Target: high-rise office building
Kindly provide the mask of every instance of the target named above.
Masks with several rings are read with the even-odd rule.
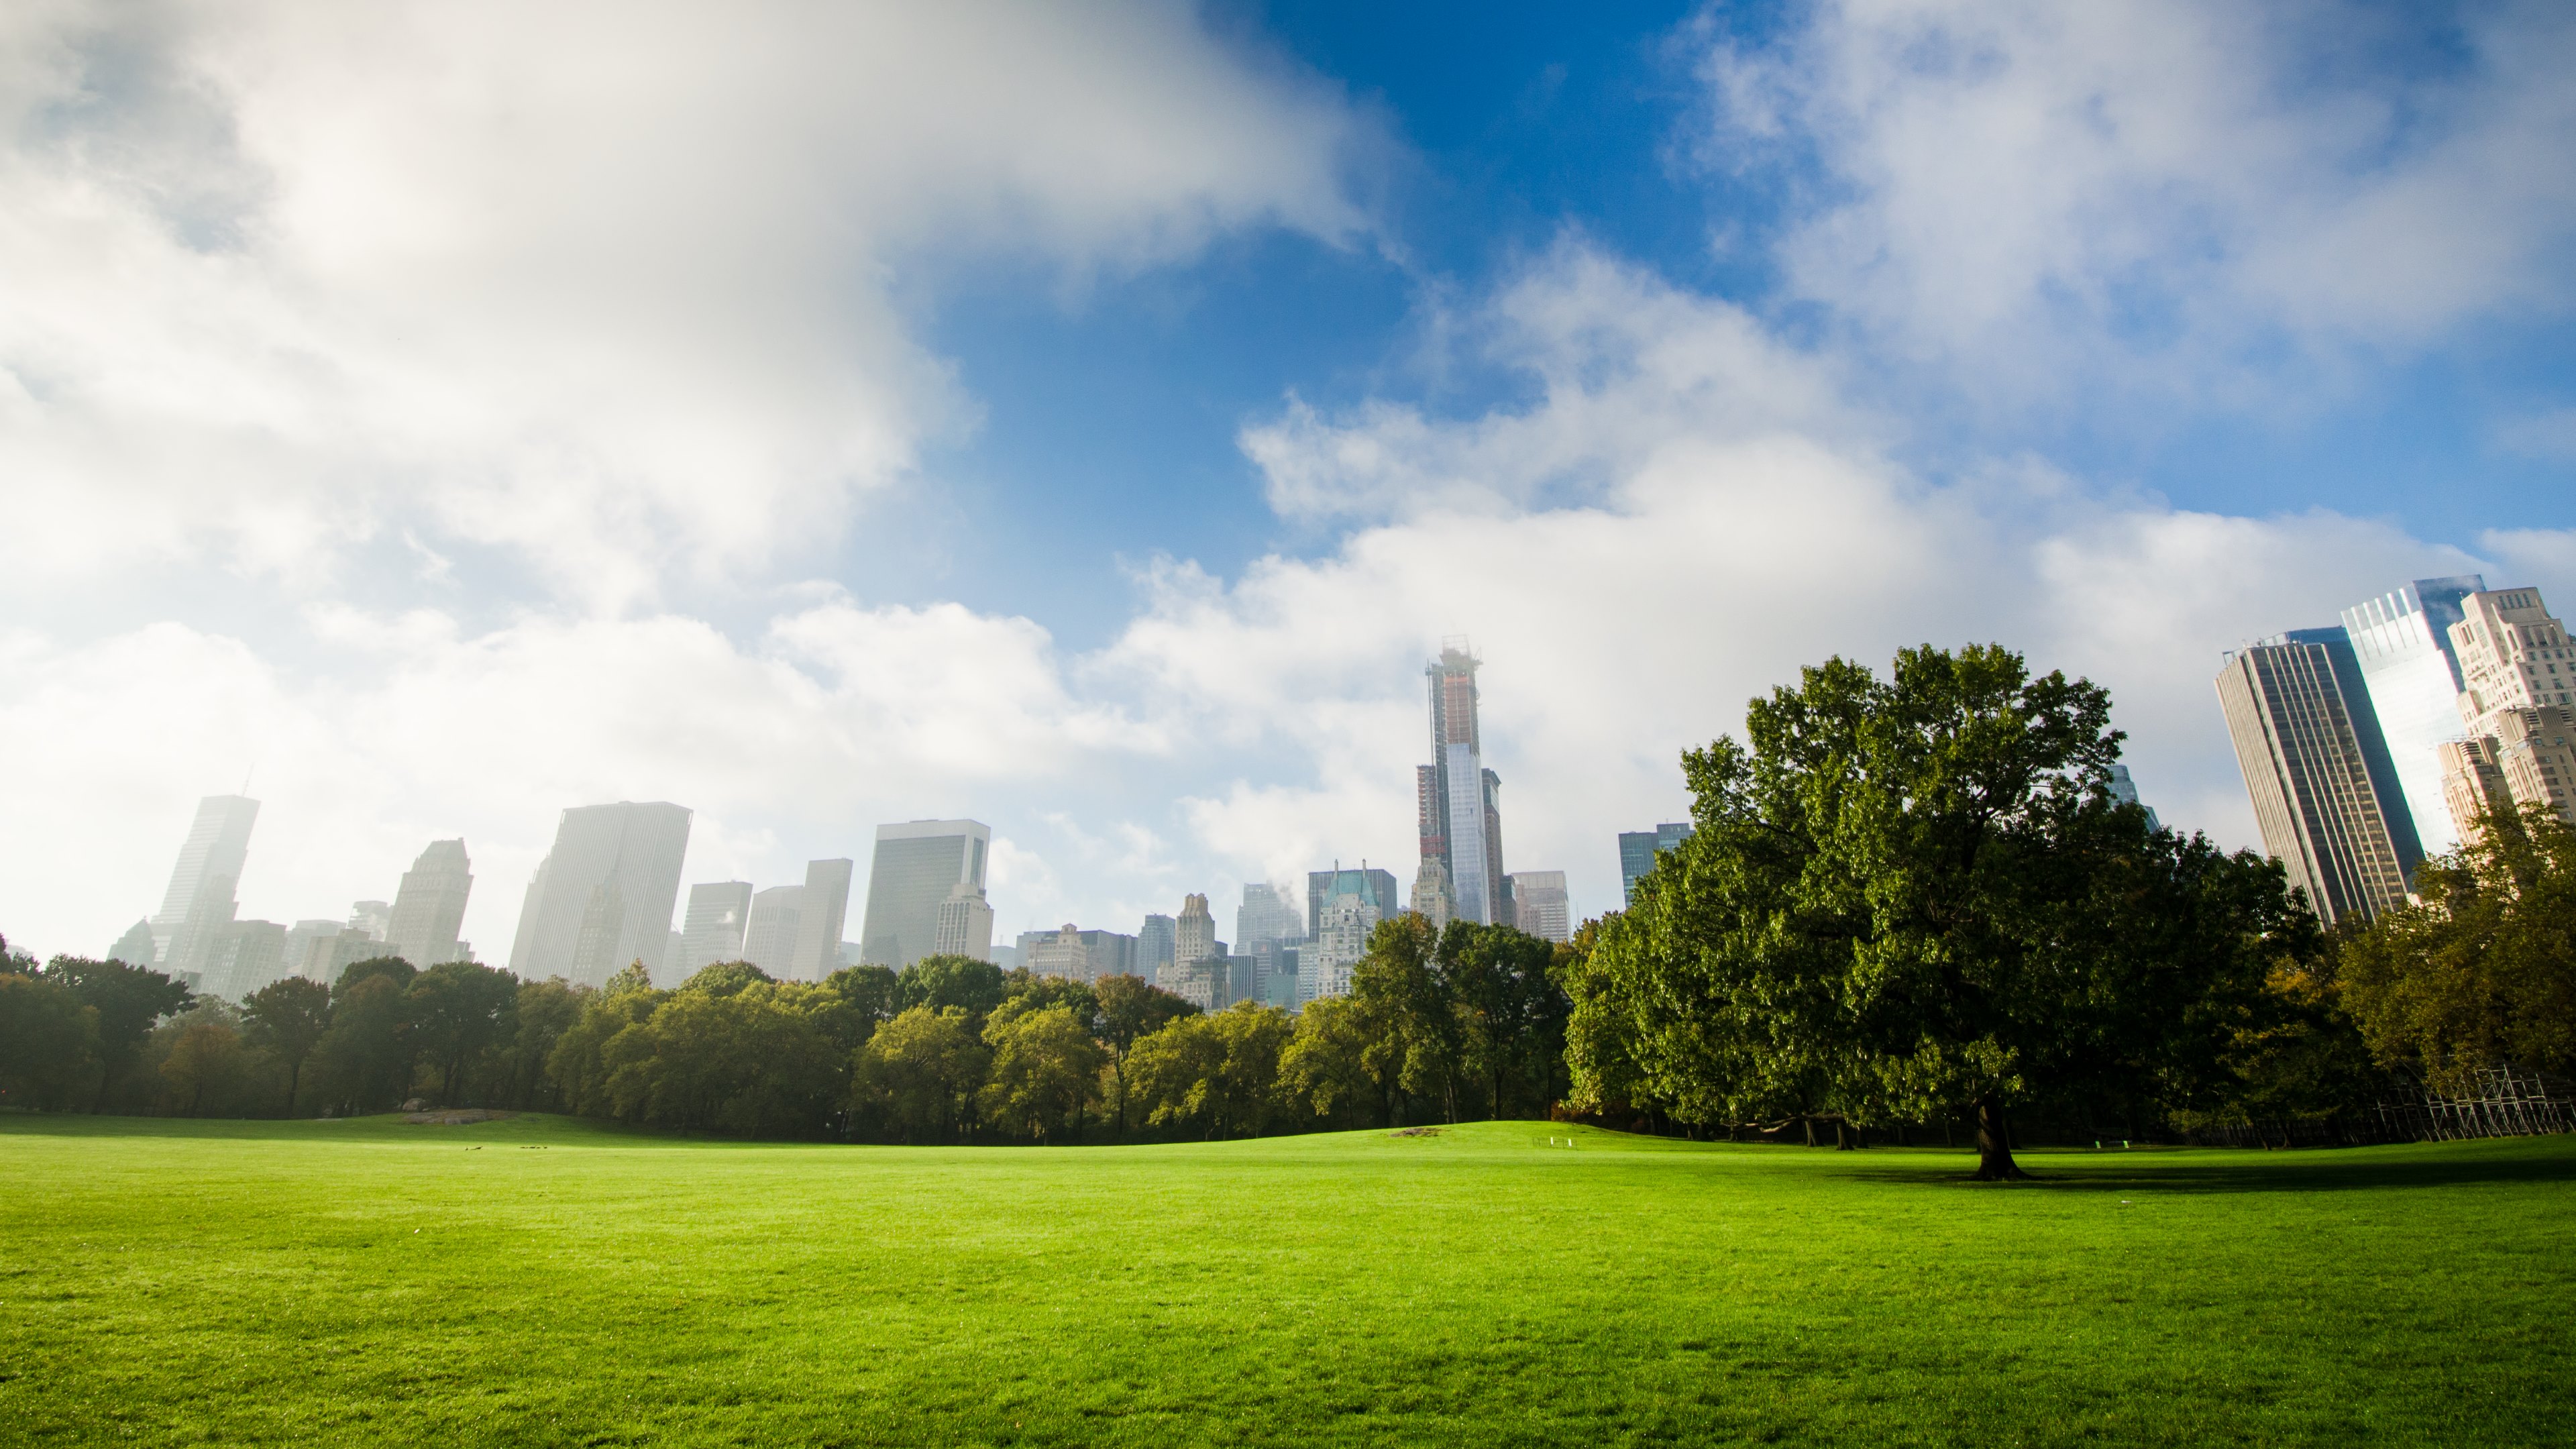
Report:
[[[2161,822],[2153,808],[2145,805],[2139,795],[2129,768],[2124,764],[2115,763],[2109,767],[2109,780],[2108,793],[2119,803],[2138,807],[2144,811],[2151,831],[2161,829]]]
[[[1554,942],[1570,942],[1572,926],[1570,902],[1563,871],[1523,871],[1514,873],[1511,895],[1515,907],[1517,928],[1530,935]]]
[[[2281,635],[2232,653],[2217,680],[2218,693],[2268,853],[2282,861],[2291,884],[2302,889],[2317,915],[2330,925],[2348,918],[2364,919],[2405,901],[2414,857],[2411,828],[2401,844],[2393,827],[2404,814],[2352,652],[2338,628]]]
[[[741,881],[695,883],[690,888],[682,926],[679,956],[665,963],[669,985],[677,985],[708,965],[742,959],[754,891],[752,883]]]
[[[1236,950],[1248,953],[1259,942],[1301,939],[1303,930],[1303,913],[1295,903],[1290,892],[1266,883],[1247,883],[1243,888],[1242,900],[1238,910]]]
[[[215,796],[202,799],[171,876],[160,911],[149,919],[155,943],[154,960],[132,964],[149,965],[171,963],[171,946],[202,899],[206,902],[205,919],[229,922],[238,906],[232,900],[246,862],[247,846],[260,806],[258,801],[239,796]]]
[[[364,933],[370,940],[381,943],[387,941],[390,929],[392,908],[389,902],[378,900],[353,901],[351,913],[347,920],[347,928]]]
[[[1149,913],[1144,919],[1137,937],[1138,943],[1134,973],[1149,982],[1157,981],[1159,970],[1174,964],[1176,943],[1176,923],[1174,917]]]
[[[1298,1004],[1316,999],[1349,994],[1354,967],[1366,956],[1369,937],[1384,916],[1373,897],[1354,892],[1333,894],[1322,904],[1313,938],[1299,949]]]
[[[283,960],[287,928],[278,922],[256,920],[229,922],[215,929],[207,939],[199,964],[195,989],[202,995],[217,997],[236,1004],[285,975]]]
[[[1482,763],[1476,671],[1480,665],[1463,637],[1444,640],[1439,659],[1427,666],[1433,763],[1417,770],[1418,834],[1422,857],[1439,860],[1447,873],[1452,907],[1458,918],[1485,923],[1508,921],[1499,820],[1499,778]]]
[[[156,950],[151,931],[149,917],[140,919],[123,934],[111,948],[106,959],[113,960],[136,966],[150,966],[155,958]]]
[[[2566,819],[2576,819],[2576,776],[2560,767],[2571,737],[2569,703],[2576,690],[2576,653],[2562,624],[2548,613],[2537,589],[2524,587],[2474,593],[2461,600],[2462,618],[2447,631],[2465,683],[2456,707],[2469,739],[2463,747],[2443,749],[2444,791],[2457,834],[2464,840],[2476,836],[2480,811],[2501,804],[2546,807]]]
[[[1659,823],[1652,831],[1622,832],[1618,836],[1624,905],[1632,905],[1636,882],[1652,869],[1659,854],[1675,849],[1694,832],[1690,822]]]
[[[2456,839],[2447,808],[2440,747],[2461,735],[2458,699],[2465,685],[2449,629],[2464,619],[2463,600],[2485,589],[2480,575],[2421,579],[2343,610],[2342,623],[2359,666],[2420,846],[2426,852],[2448,850]]]
[[[1352,869],[1341,868],[1336,861],[1334,869],[1308,873],[1307,937],[1312,940],[1321,927],[1324,911],[1334,898],[1348,896],[1366,900],[1376,920],[1384,920],[1398,913],[1401,908],[1396,881],[1389,871],[1362,866]]]
[[[1426,857],[1421,861],[1413,884],[1409,909],[1427,920],[1435,931],[1444,929],[1455,914],[1446,869],[1438,859]]]
[[[565,809],[552,850],[537,868],[526,893],[508,968],[525,981],[561,976],[578,985],[600,986],[630,963],[640,961],[649,974],[661,972],[687,845],[692,812],[675,804],[623,802]]]
[[[389,952],[422,969],[458,959],[459,936],[473,881],[463,839],[431,841],[401,881],[389,912],[385,939]]]
[[[799,932],[786,978],[820,983],[838,969],[839,948],[846,923],[848,903],[855,863],[847,857],[809,861],[799,909]]]
[[[953,888],[949,898],[941,904],[935,930],[934,950],[936,954],[960,955],[980,960],[992,960],[992,938],[994,914],[981,889],[961,883]]]
[[[930,820],[878,826],[860,944],[865,962],[899,969],[935,951],[940,908],[961,884],[981,892],[986,886],[986,859],[990,843],[990,828],[972,820]]]
[[[802,929],[805,889],[802,885],[773,887],[756,893],[752,898],[741,957],[775,978],[789,979]]]
[[[1205,894],[1186,894],[1183,909],[1175,920],[1174,937],[1174,965],[1184,966],[1211,958],[1219,953],[1214,931],[1215,925]]]

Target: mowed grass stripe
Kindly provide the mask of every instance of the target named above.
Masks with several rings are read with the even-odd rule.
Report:
[[[252,1123],[0,1118],[0,1319],[11,1326],[0,1436],[24,1442],[1139,1444],[1743,1442],[1933,1444],[2565,1443],[2576,1403],[2567,1368],[2576,1271],[2567,1225],[2576,1141],[2549,1139],[2308,1153],[2037,1153],[2035,1186],[1966,1185],[1966,1153],[1739,1148],[1624,1137],[1534,1123],[1477,1124],[1418,1139],[1375,1133],[1117,1149],[915,1149],[742,1145],[654,1138],[534,1116],[461,1128],[366,1122]]]

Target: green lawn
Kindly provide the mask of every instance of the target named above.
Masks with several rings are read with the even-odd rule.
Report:
[[[1224,1144],[1059,1151],[726,1145],[631,1136],[543,1117],[457,1128],[364,1122],[200,1123],[0,1116],[0,1442],[1112,1444],[1116,1443],[2553,1444],[2576,1440],[2576,1138],[2299,1153],[2187,1151],[2033,1154],[2037,1185],[1971,1186],[1966,1153],[1706,1147],[1581,1131],[1579,1149],[1548,1148],[1548,1124],[1480,1124],[1421,1139],[1370,1133]]]

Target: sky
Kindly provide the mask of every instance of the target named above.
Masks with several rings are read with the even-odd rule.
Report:
[[[1228,928],[1242,884],[1361,860],[1412,877],[1413,766],[1429,756],[1422,667],[1448,635],[1473,639],[1508,869],[1563,869],[1579,916],[1618,905],[1616,833],[1687,816],[1679,752],[1741,728],[1744,704],[1825,658],[1990,640],[2108,687],[2140,792],[2171,826],[2260,845],[2211,687],[2223,651],[2423,577],[2468,572],[2575,601],[2576,11],[2553,5],[1853,2],[1770,6],[742,4],[29,4],[0,11],[0,929],[37,953],[100,953],[158,902],[199,797],[243,790],[262,801],[240,913],[290,923],[385,898],[429,839],[463,836],[476,872],[465,934],[496,963],[563,807],[667,799],[695,811],[685,879],[793,883],[810,857],[867,857],[878,822],[963,815],[991,824],[997,939],[1066,922],[1124,931],[1205,891]]]

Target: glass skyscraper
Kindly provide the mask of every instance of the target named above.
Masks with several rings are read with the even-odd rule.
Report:
[[[634,961],[659,975],[667,949],[691,821],[691,811],[675,804],[624,802],[567,809],[562,815],[553,849],[539,866],[526,893],[508,968],[525,981],[561,976],[577,985],[599,986]]]
[[[2409,877],[2420,856],[2358,666],[2342,628],[2293,631],[2231,653],[2217,681],[2218,694],[2266,846],[2327,925],[2349,918],[2365,919],[2406,899]]]
[[[1618,835],[1624,904],[1632,904],[1635,882],[1653,868],[1658,853],[1673,849],[1692,834],[1694,828],[1687,822],[1660,823],[1651,831],[1623,832]]]
[[[2458,842],[2446,803],[2441,745],[2460,739],[2463,732],[2457,701],[2465,686],[2449,628],[2463,619],[2462,600],[2485,589],[2481,575],[2421,579],[2342,611],[2342,624],[2361,673],[2420,847],[2428,853],[2446,851]]]
[[[860,943],[863,962],[900,969],[935,951],[941,908],[960,885],[983,891],[991,829],[972,820],[928,820],[878,826]]]
[[[1438,860],[1447,872],[1451,908],[1457,918],[1490,924],[1510,922],[1499,826],[1499,777],[1482,764],[1476,672],[1479,666],[1464,636],[1445,639],[1438,659],[1427,666],[1433,762],[1417,771],[1418,834],[1422,858]]]

